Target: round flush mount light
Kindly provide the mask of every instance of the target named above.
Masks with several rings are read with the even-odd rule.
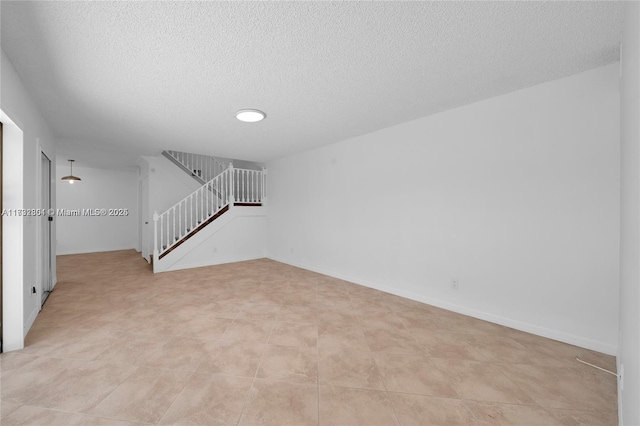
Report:
[[[245,122],[258,122],[264,119],[267,115],[263,112],[255,109],[244,109],[237,111],[236,116],[238,120]]]

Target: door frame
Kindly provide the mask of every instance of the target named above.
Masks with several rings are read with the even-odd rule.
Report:
[[[3,273],[2,260],[2,252],[3,248],[2,239],[2,221],[0,215],[0,353],[4,352],[3,351],[2,344],[3,334],[2,327],[4,319],[3,316],[2,302],[3,288],[3,284],[2,277]],[[3,137],[3,124],[0,120],[0,211],[2,211],[3,202],[2,201],[3,195],[2,176],[3,172],[2,163]]]
[[[149,242],[153,224],[149,217],[149,175],[147,174],[142,175],[140,180],[141,198],[140,220],[139,225],[141,228],[141,252],[142,256],[147,262],[151,263],[151,256],[152,254]]]
[[[3,223],[2,246],[12,248],[3,252],[3,267],[2,271],[3,291],[2,309],[3,321],[3,348],[5,352],[22,349],[24,345],[24,284],[24,218],[10,215],[1,216]],[[0,120],[3,124],[3,141],[2,170],[3,174],[2,185],[3,208],[7,210],[12,209],[22,209],[24,197],[23,180],[24,137],[20,123],[13,120],[4,105],[0,105]]]
[[[52,232],[53,222],[49,222],[46,231],[43,227],[44,221],[38,216],[36,232],[37,232],[37,252],[38,264],[36,278],[38,292],[37,296],[40,300],[40,310],[42,309],[44,292],[53,290],[53,245],[52,236],[55,234]],[[53,205],[53,197],[54,193],[53,188],[52,176],[56,176],[53,172],[54,163],[53,158],[40,143],[38,138],[37,144],[40,155],[37,170],[37,180],[38,208],[43,209],[50,209]],[[42,163],[43,155],[49,160],[49,206],[43,206],[42,202],[44,174]],[[48,232],[49,236],[48,240],[49,246],[48,252],[49,256],[48,262],[49,268],[49,279],[48,288],[45,289],[43,283],[44,273],[43,266],[45,259],[43,259],[43,253],[44,233]]]

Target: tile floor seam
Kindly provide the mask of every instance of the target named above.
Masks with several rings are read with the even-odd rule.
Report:
[[[76,414],[78,415],[91,417],[99,419],[106,419],[120,421],[124,421],[144,425],[151,425],[155,423],[138,422],[140,421],[129,420],[122,418],[112,417],[104,415],[96,415],[79,411],[74,411],[64,410],[56,408],[51,408],[34,405],[24,404],[20,404],[20,407],[32,407],[50,411],[72,414]]]
[[[535,406],[543,408],[536,399],[518,385],[514,381],[510,379],[508,375],[499,369],[495,367],[495,363],[491,362],[485,362],[491,369],[504,377],[512,385],[521,392],[530,398],[536,404],[529,404],[513,403],[500,401],[476,400],[472,398],[465,398],[465,400],[477,402],[492,403],[508,405],[526,406],[528,407]],[[469,362],[479,362],[477,361],[469,360]],[[446,358],[439,358],[442,359],[448,359]]]
[[[317,425],[320,426],[320,386],[320,374],[321,370],[320,367],[319,344],[319,328],[320,327],[316,326],[316,371],[317,375],[316,379],[317,405]]]
[[[392,398],[390,397],[391,392],[388,388],[385,380],[384,375],[381,374],[381,380],[384,388],[384,392],[385,396],[389,402],[393,411],[396,422],[398,426],[402,424],[398,415],[397,410],[394,403]],[[374,363],[375,368],[380,371],[380,368],[377,363],[374,356],[373,357],[373,352],[365,334],[365,340],[370,351],[370,356]],[[360,316],[356,312],[356,317],[357,317],[362,330],[362,324]]]
[[[32,401],[35,400],[46,392],[46,389],[42,389],[42,390],[29,399],[20,403],[20,405],[24,405],[33,406],[41,408],[46,408],[48,407],[37,406],[39,405],[28,404]],[[60,371],[53,377],[50,379],[52,380],[58,377],[62,372]],[[10,402],[12,401],[8,401],[6,402]]]
[[[275,321],[273,321],[271,327],[269,334],[261,354],[260,360],[256,368],[252,382],[250,386],[237,422],[236,425],[239,426],[248,402],[251,395],[251,391],[253,388],[261,365],[268,348],[268,341],[270,340],[272,331],[275,326]]]
[[[189,376],[189,378],[187,379],[182,387],[179,392],[177,392],[170,404],[169,404],[164,412],[154,424],[156,425],[159,424],[169,411],[178,398],[181,393],[183,392],[187,385],[192,379],[196,373],[196,371],[193,371]]]
[[[401,425],[400,418],[397,413],[397,410],[394,403],[393,404],[393,400],[390,396],[391,392],[389,389],[385,379],[384,374],[380,373],[382,383],[384,388],[385,394],[389,400],[393,410],[398,425]],[[381,369],[379,365],[378,366],[378,362],[373,355],[373,354],[372,350],[370,354],[372,360],[373,360],[374,365],[378,371],[381,371]]]
[[[469,402],[473,402],[471,401],[466,399],[462,399],[464,407],[471,415],[474,418],[478,425],[479,425],[481,420],[478,417],[469,406]]]
[[[529,364],[522,364],[500,363],[495,363],[489,362],[489,366],[490,365],[494,371],[496,371],[504,377],[518,389],[526,395],[533,401],[537,404],[534,405],[544,409],[548,407],[543,406],[535,396],[536,395],[532,395],[510,378],[508,374],[494,364],[523,365],[531,365]],[[533,406],[526,404],[517,404],[520,405]]]

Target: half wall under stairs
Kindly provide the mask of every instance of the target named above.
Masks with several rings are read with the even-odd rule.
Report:
[[[194,233],[181,244],[174,245],[171,251],[164,256],[153,259],[153,272],[163,272],[261,258],[266,257],[267,253],[266,242],[266,207],[261,205],[247,206],[235,205],[225,209],[223,213]]]

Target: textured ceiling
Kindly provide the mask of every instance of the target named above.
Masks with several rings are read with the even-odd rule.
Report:
[[[56,135],[59,156],[76,158],[79,165],[110,166],[132,165],[139,155],[155,155],[166,148],[263,162],[396,124],[617,61],[622,25],[622,4],[613,2],[70,2],[1,2],[1,44]],[[236,109],[257,108],[267,112],[267,120],[252,125],[235,120]]]

